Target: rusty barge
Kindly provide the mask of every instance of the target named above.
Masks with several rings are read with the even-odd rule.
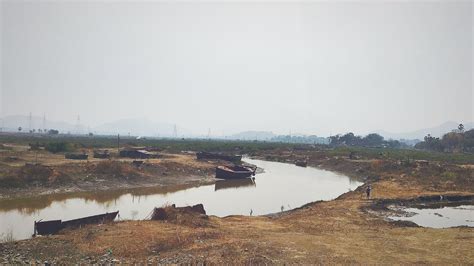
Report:
[[[119,212],[119,211],[114,212],[96,215],[65,221],[59,220],[39,221],[34,223],[34,235],[47,235],[54,234],[65,228],[70,228],[79,227],[83,225],[92,224],[99,224],[104,223],[111,222],[115,219]]]

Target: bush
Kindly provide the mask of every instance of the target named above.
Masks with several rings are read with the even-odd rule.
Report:
[[[45,149],[50,152],[53,153],[65,152],[69,152],[74,151],[75,147],[72,144],[64,142],[52,142],[47,144],[46,143]]]
[[[0,178],[0,187],[7,188],[17,187],[21,187],[25,185],[19,178],[15,178],[14,176],[5,176],[7,177]]]

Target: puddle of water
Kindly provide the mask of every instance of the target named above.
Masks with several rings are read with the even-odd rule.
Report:
[[[444,228],[460,226],[467,226],[474,227],[474,205],[461,205],[459,206],[451,207],[433,208],[425,208],[421,209],[417,208],[405,208],[401,209],[410,215],[399,217],[401,216],[389,216],[390,219],[395,220],[407,221],[411,221],[419,225],[419,226],[435,228]]]
[[[120,210],[120,219],[145,219],[154,208],[168,203],[180,206],[192,205],[202,203],[209,215],[223,216],[232,215],[249,215],[252,209],[253,215],[260,215],[279,212],[283,206],[284,210],[292,209],[317,200],[331,200],[348,191],[357,188],[361,183],[341,174],[309,167],[305,168],[283,163],[246,159],[245,161],[263,168],[265,172],[256,175],[254,182],[248,180],[217,181],[216,184],[197,187],[177,188],[166,190],[162,188],[150,188],[125,191],[109,191],[63,195],[52,195],[31,199],[23,199],[0,202],[0,234],[12,231],[15,239],[23,239],[28,238],[32,235],[34,221],[60,219],[65,220]]]

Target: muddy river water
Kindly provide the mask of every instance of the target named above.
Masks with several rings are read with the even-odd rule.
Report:
[[[461,205],[457,206],[446,206],[438,208],[399,208],[407,214],[403,216],[390,216],[389,218],[393,220],[411,221],[419,225],[419,226],[437,228],[444,228],[460,226],[465,226],[474,227],[474,205]]]
[[[319,200],[331,200],[348,191],[357,188],[362,183],[340,174],[310,167],[305,168],[283,163],[246,159],[245,161],[264,169],[263,173],[257,174],[254,181],[250,180],[227,181],[221,180],[212,185],[207,185],[196,187],[187,187],[153,188],[113,191],[48,195],[32,198],[0,201],[0,234],[5,234],[13,233],[14,239],[27,239],[33,234],[33,225],[35,220],[73,219],[108,212],[119,211],[120,219],[145,219],[155,207],[160,207],[166,204],[175,204],[179,206],[184,206],[202,203],[209,215],[223,216],[232,215],[258,215],[274,213],[299,207],[307,203]]]

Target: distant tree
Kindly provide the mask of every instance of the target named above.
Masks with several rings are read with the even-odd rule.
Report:
[[[339,139],[342,144],[344,144],[352,146],[359,145],[361,140],[361,137],[359,136],[355,136],[354,133],[350,132],[344,135]]]
[[[424,141],[427,142],[428,142],[434,138],[430,135],[432,134],[426,134],[428,135],[424,137]]]
[[[52,153],[65,152],[69,152],[74,150],[76,148],[72,144],[64,142],[52,142],[47,144],[46,143],[45,148],[46,150]]]
[[[473,129],[466,131],[464,134],[464,140],[463,147],[466,152],[474,152],[474,129]]]
[[[49,135],[55,135],[59,134],[59,131],[58,130],[50,129],[48,132]]]
[[[330,136],[329,138],[330,140],[330,144],[336,146],[336,145],[340,145],[340,135],[334,135],[336,136]]]
[[[18,131],[21,132],[22,131],[22,127],[20,127],[22,126],[18,127]]]
[[[362,139],[364,146],[379,146],[383,144],[384,144],[384,138],[378,134],[374,133],[368,135]]]
[[[464,126],[461,122],[461,124],[459,124],[458,128],[459,132],[463,133],[464,131]]]
[[[451,132],[446,134],[442,137],[442,144],[445,151],[454,152],[460,152],[463,148],[463,142],[464,138],[462,133]]]
[[[420,142],[415,145],[415,148],[420,149],[428,150],[439,151],[441,152],[445,149],[441,140],[438,138],[431,136],[431,134],[428,134],[428,135],[424,137],[424,141]]]

